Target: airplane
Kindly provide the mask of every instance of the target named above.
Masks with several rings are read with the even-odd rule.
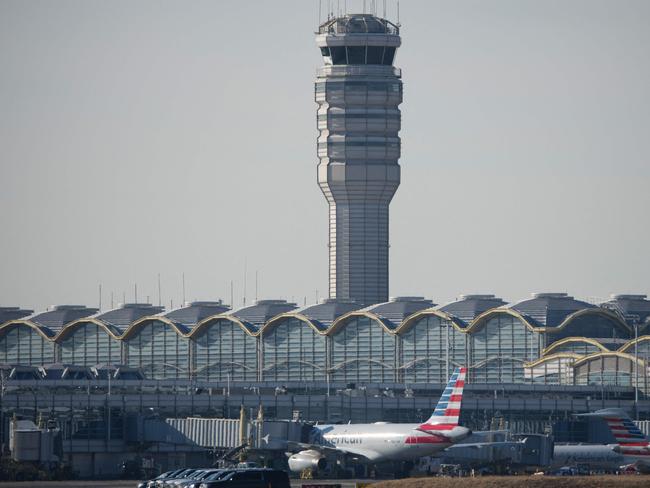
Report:
[[[464,439],[472,433],[469,429],[458,424],[466,373],[466,367],[457,368],[451,376],[433,413],[427,421],[421,424],[393,424],[386,422],[378,422],[371,424],[316,425],[313,432],[314,444],[290,443],[302,451],[290,456],[288,461],[290,469],[295,472],[301,472],[307,469],[322,470],[327,466],[326,454],[344,455],[359,463],[374,463],[398,460],[414,460],[426,456],[431,456]]]
[[[614,470],[633,465],[640,471],[646,472],[650,470],[650,441],[634,423],[624,410],[615,408],[608,408],[585,414],[577,414],[576,417],[595,417],[602,418],[606,423],[616,442],[615,444],[597,445],[580,444],[576,445],[555,445],[553,465],[587,464],[593,469],[607,469]]]
[[[622,455],[626,464],[635,466],[641,470],[646,471],[650,470],[650,440],[636,425],[625,411],[621,409],[611,408],[596,411],[590,414],[583,414],[580,416],[593,416],[603,418],[610,430],[616,441],[616,444],[610,445],[613,451]]]

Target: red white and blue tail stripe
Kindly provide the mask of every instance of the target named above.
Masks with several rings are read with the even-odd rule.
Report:
[[[602,418],[607,424],[618,446],[617,450],[622,454],[627,455],[642,455],[646,456],[650,455],[650,443],[646,435],[642,432],[625,412],[620,409],[611,408],[607,409],[599,410],[591,414],[583,414],[580,416],[596,416]]]
[[[425,431],[435,431],[450,430],[457,426],[459,419],[463,392],[466,374],[466,368],[461,367],[455,369],[431,417],[423,424],[418,427],[418,430]]]

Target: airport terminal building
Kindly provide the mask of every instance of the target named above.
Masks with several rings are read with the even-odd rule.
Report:
[[[636,386],[647,392],[647,361],[650,354],[650,302],[642,295],[617,295],[599,306],[578,300],[563,293],[537,293],[530,299],[509,305],[492,295],[467,295],[441,307],[422,297],[398,297],[384,303],[361,308],[352,301],[326,300],[319,304],[300,308],[283,300],[261,300],[251,306],[232,310],[220,302],[196,302],[168,312],[149,304],[128,304],[103,312],[81,306],[59,306],[37,314],[14,308],[0,309],[0,360],[10,378],[9,367],[19,365],[23,376],[32,368],[36,378],[56,374],[53,365],[81,371],[85,368],[124,368],[136,377],[151,380],[177,380],[249,382],[355,384],[401,384],[406,387],[444,383],[455,366],[467,365],[470,384],[587,385]]]
[[[459,365],[469,369],[460,423],[472,429],[508,427],[515,433],[551,433],[564,441],[586,441],[587,433],[576,430],[571,415],[600,408],[622,407],[642,419],[649,419],[650,302],[645,295],[614,295],[604,303],[592,304],[561,293],[536,293],[530,298],[511,304],[493,295],[465,295],[451,303],[439,305],[424,297],[389,297],[389,204],[400,183],[401,71],[393,65],[401,40],[398,25],[369,14],[335,16],[320,25],[315,37],[324,64],[318,70],[314,93],[317,110],[317,182],[329,204],[329,299],[303,308],[283,300],[263,300],[236,310],[220,301],[187,303],[173,311],[146,303],[123,304],[111,311],[66,304],[37,313],[15,307],[0,307],[0,441],[7,443],[11,418],[57,423],[63,434],[63,448],[71,463],[85,475],[100,475],[112,470],[125,453],[155,456],[163,469],[181,466],[211,444],[191,447],[142,427],[147,422],[194,417],[235,419],[243,411],[263,407],[265,418],[329,422],[416,422],[428,419],[452,370]]]

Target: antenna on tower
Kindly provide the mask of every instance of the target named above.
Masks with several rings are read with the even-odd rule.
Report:
[[[243,288],[243,306],[246,306],[247,283],[247,260],[245,257],[244,267]]]
[[[161,289],[161,277],[159,272],[157,277],[158,279],[158,300],[159,306],[162,306]]]
[[[137,287],[137,283],[135,283],[134,286],[134,302],[137,303],[138,303],[138,296]]]
[[[363,0],[363,12],[361,12],[365,14],[366,12],[366,0]]]
[[[183,271],[182,276],[182,298],[183,304],[184,304],[186,300],[186,296],[185,279],[185,274]]]
[[[258,270],[256,270],[255,273],[255,300],[257,303],[258,299]]]
[[[383,17],[385,20],[387,15],[386,8],[387,8],[386,5],[386,0],[383,0]]]
[[[397,0],[397,25],[400,26],[400,4],[399,0]]]
[[[321,17],[322,7],[322,0],[319,0],[318,18],[318,25],[320,26],[322,23]]]
[[[231,280],[230,283],[230,306],[233,310],[234,308],[234,293],[233,280]]]
[[[114,307],[114,293],[112,290],[110,296],[111,309],[115,308]]]
[[[102,285],[103,284],[99,283],[99,300],[98,307],[99,311],[101,311],[102,305]]]

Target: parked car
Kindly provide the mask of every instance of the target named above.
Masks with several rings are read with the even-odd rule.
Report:
[[[188,477],[199,470],[195,468],[186,468],[179,471],[175,472],[175,474],[169,476],[163,479],[157,479],[154,484],[150,484],[148,488],[164,488],[166,483],[171,480],[179,479],[183,479]]]
[[[200,484],[200,481],[205,480],[208,476],[221,473],[224,470],[213,468],[208,468],[206,469],[198,470],[193,473],[185,478],[179,478],[166,480],[164,486],[166,488],[185,488],[196,483]]]
[[[156,486],[155,483],[159,480],[164,480],[170,477],[172,477],[186,469],[178,469],[176,470],[168,471],[161,474],[155,478],[148,480],[140,482],[137,486],[137,488],[152,488]]]
[[[202,481],[198,488],[290,488],[290,483],[288,475],[285,471],[270,469],[246,469],[244,470],[236,469],[213,481]]]
[[[233,471],[232,469],[219,469],[209,474],[201,480],[194,480],[184,488],[200,488],[200,485],[205,482],[214,481],[218,480],[227,475]]]

